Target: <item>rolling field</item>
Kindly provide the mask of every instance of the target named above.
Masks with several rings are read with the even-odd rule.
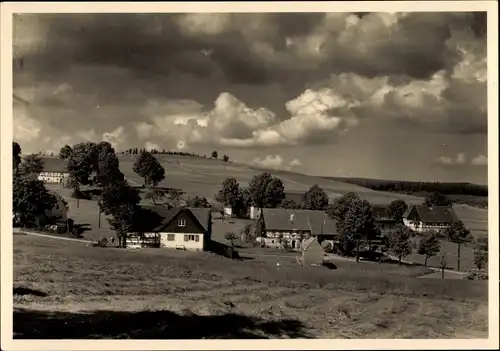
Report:
[[[421,279],[415,278],[428,272],[424,268],[339,261],[337,270],[315,267],[300,267],[292,259],[277,267],[274,259],[262,258],[235,262],[209,253],[193,253],[170,250],[129,250],[92,248],[79,243],[28,236],[14,236],[14,330],[16,338],[288,338],[487,338],[487,281]]]

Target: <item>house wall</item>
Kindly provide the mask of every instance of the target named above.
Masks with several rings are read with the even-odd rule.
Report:
[[[205,243],[204,234],[196,233],[175,233],[162,232],[160,235],[160,247],[167,248],[181,249],[192,250],[200,250],[200,251],[205,249]]]
[[[261,209],[257,207],[253,206],[251,206],[250,209],[250,219],[257,219],[259,218],[261,213]]]
[[[41,172],[38,176],[38,180],[40,180],[44,182],[45,183],[53,183],[57,184],[58,183],[62,183],[65,179],[69,178],[69,173],[55,172]]]
[[[423,223],[419,221],[410,220],[408,219],[404,219],[403,221],[406,226],[413,230],[417,232],[424,232],[431,231],[438,232],[449,227],[451,225],[447,224],[427,223]]]
[[[283,246],[280,242],[280,236],[283,235],[282,240],[287,242],[289,248],[295,251],[301,251],[301,244],[303,237],[310,233],[307,231],[283,231],[269,230],[271,231],[266,231],[264,241],[266,247],[275,248],[280,248]]]

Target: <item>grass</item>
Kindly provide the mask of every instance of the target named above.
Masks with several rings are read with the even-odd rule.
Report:
[[[14,330],[17,337],[30,338],[288,338],[430,338],[487,337],[487,281],[420,279],[414,277],[428,272],[422,267],[408,267],[339,261],[336,271],[318,267],[301,267],[292,260],[282,259],[282,266],[276,267],[276,258],[263,258],[241,261],[233,261],[208,253],[194,253],[160,249],[128,250],[91,248],[78,243],[26,236],[14,236],[14,285],[18,293],[14,297]]]

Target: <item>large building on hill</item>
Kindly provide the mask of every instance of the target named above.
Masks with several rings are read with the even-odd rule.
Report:
[[[62,184],[69,179],[69,173],[67,170],[67,164],[65,160],[54,157],[43,157],[42,159],[44,167],[42,172],[38,175],[38,179],[45,183],[58,184]]]
[[[156,219],[145,218],[137,223],[136,225],[127,236],[127,246],[132,247],[142,247],[147,246],[199,251],[206,250],[211,240],[212,227],[211,212],[209,208],[168,207],[159,205],[154,206],[143,206],[141,207],[153,215]]]
[[[336,221],[329,218],[324,211],[298,210],[294,210],[279,208],[273,209],[263,208],[264,232],[263,243],[266,247],[277,248],[281,248],[284,246],[296,251],[301,251],[304,239],[311,236],[315,236],[320,243],[324,240],[337,240],[337,232]]]
[[[411,205],[403,216],[404,225],[417,232],[421,232],[432,231],[436,232],[445,229],[450,226],[453,222],[457,222],[459,220],[452,207],[450,206],[439,206],[427,207],[423,205]]]

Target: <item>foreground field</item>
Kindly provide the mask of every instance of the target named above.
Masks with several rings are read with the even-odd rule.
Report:
[[[53,239],[24,236],[14,236],[14,325],[15,337],[22,338],[443,338],[487,338],[487,283],[461,280],[415,279],[428,271],[420,267],[412,268],[387,265],[338,262],[338,270],[299,266],[291,259],[277,268],[275,259],[249,259],[237,262],[207,253],[190,253],[166,250],[139,250],[99,249]]]

